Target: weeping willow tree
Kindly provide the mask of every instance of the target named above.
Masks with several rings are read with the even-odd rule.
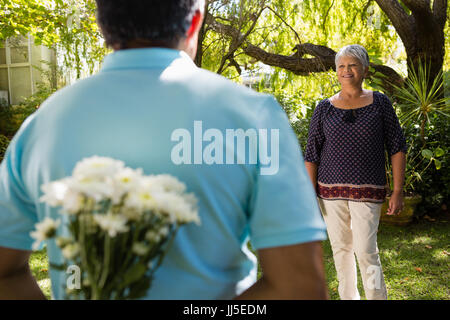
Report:
[[[335,69],[334,58],[337,50],[346,44],[358,43],[367,48],[372,62],[370,67],[371,77],[367,84],[376,88],[381,86],[385,91],[392,91],[394,86],[402,86],[404,81],[404,72],[420,59],[429,62],[431,77],[436,75],[443,69],[446,45],[445,30],[448,32],[447,14],[449,10],[446,0],[405,0],[401,2],[394,0],[357,0],[353,1],[337,0],[312,1],[272,0],[208,0],[205,7],[206,15],[199,41],[202,45],[195,60],[198,65],[234,79],[245,70],[252,70],[262,63],[273,67],[271,78],[273,91],[282,90],[285,94],[290,92],[295,95],[301,95],[305,98],[330,94],[336,91],[337,84],[333,74]]]

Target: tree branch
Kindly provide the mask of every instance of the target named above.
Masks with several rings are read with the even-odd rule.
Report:
[[[325,26],[327,18],[331,9],[333,6],[335,2],[335,0],[333,0],[331,4],[327,10],[323,19],[322,26],[322,30],[325,30]]]
[[[231,26],[222,24],[216,21],[212,18],[208,18],[208,22],[212,30],[232,38],[240,39],[242,44],[241,48],[246,55],[253,58],[258,61],[270,66],[282,68],[291,72],[297,75],[306,76],[316,72],[325,72],[329,70],[335,70],[335,58],[336,52],[328,47],[307,43],[299,44],[295,46],[296,52],[290,56],[270,53],[252,44],[236,29]],[[402,84],[403,78],[394,70],[387,66],[371,64],[375,70],[387,76],[386,79],[390,82],[397,84]],[[302,58],[306,54],[312,55],[315,58]],[[386,86],[389,86],[386,80]]]
[[[273,12],[283,23],[293,31],[296,36],[297,39],[300,44],[301,42],[301,40],[298,34],[293,27],[288,24],[275,10],[268,6],[265,8],[267,8]]]

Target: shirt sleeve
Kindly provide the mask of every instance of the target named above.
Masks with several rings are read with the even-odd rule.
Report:
[[[320,163],[320,158],[321,152],[325,137],[323,133],[321,117],[321,113],[323,102],[322,100],[316,107],[313,113],[310,123],[309,129],[306,149],[305,154],[305,161],[316,163]]]
[[[406,141],[404,136],[397,116],[390,100],[386,95],[382,94],[381,97],[381,102],[383,113],[383,118],[384,138],[386,149],[389,155],[390,156],[395,154],[399,152],[407,153],[407,146]]]
[[[27,194],[22,178],[21,165],[22,161],[23,145],[22,143],[24,139],[23,134],[25,122],[21,129],[16,135],[10,144],[5,155],[4,159],[0,165],[0,246],[10,248],[22,250],[31,250],[33,241],[29,233],[34,230],[34,226],[37,221],[36,209],[34,203]]]
[[[264,121],[261,125],[262,130],[267,128],[272,140],[268,143],[272,160],[272,166],[276,157],[278,157],[278,166],[266,175],[263,171],[258,172],[249,207],[250,213],[250,238],[253,248],[257,249],[296,244],[326,239],[326,228],[319,210],[315,193],[305,168],[298,141],[290,125],[286,114],[272,96],[266,102],[266,108],[262,112]],[[269,132],[278,132],[278,139]]]

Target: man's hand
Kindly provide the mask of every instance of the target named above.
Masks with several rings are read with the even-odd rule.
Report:
[[[262,277],[251,287],[236,299],[242,299],[253,300],[257,299],[274,300],[280,299],[291,300],[311,300],[328,299],[328,293],[323,265],[323,259],[321,242],[317,241],[302,244],[262,249],[258,251],[258,257],[263,273]]]
[[[400,192],[394,192],[391,196],[391,197],[389,201],[389,206],[386,213],[388,215],[399,215],[403,208],[404,204],[402,191],[398,191]]]
[[[0,300],[10,299],[25,300],[45,299],[45,296],[40,289],[30,271],[28,263],[31,252],[29,251],[17,250],[8,248],[0,247]]]

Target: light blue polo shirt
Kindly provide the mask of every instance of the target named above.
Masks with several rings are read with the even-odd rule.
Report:
[[[0,168],[0,246],[31,251],[32,240],[29,234],[34,228],[34,224],[48,216],[58,218],[58,211],[39,202],[41,185],[70,175],[76,163],[83,158],[97,155],[123,160],[128,167],[142,168],[146,175],[168,173],[186,183],[188,192],[194,192],[199,200],[199,213],[201,225],[190,224],[181,228],[161,267],[157,272],[147,299],[229,299],[245,290],[256,281],[257,264],[255,256],[246,248],[249,238],[254,249],[289,245],[326,239],[326,230],[316,202],[315,194],[306,172],[297,139],[290,126],[286,115],[273,97],[255,92],[208,71],[198,68],[184,52],[170,49],[150,48],[117,51],[107,56],[99,73],[65,88],[52,95],[35,113],[26,120],[12,141]],[[52,293],[55,299],[63,299],[67,273],[50,269]],[[52,240],[46,243],[50,262],[58,264],[62,261],[61,252]],[[236,138],[233,145],[226,133],[247,134],[244,155]]]

